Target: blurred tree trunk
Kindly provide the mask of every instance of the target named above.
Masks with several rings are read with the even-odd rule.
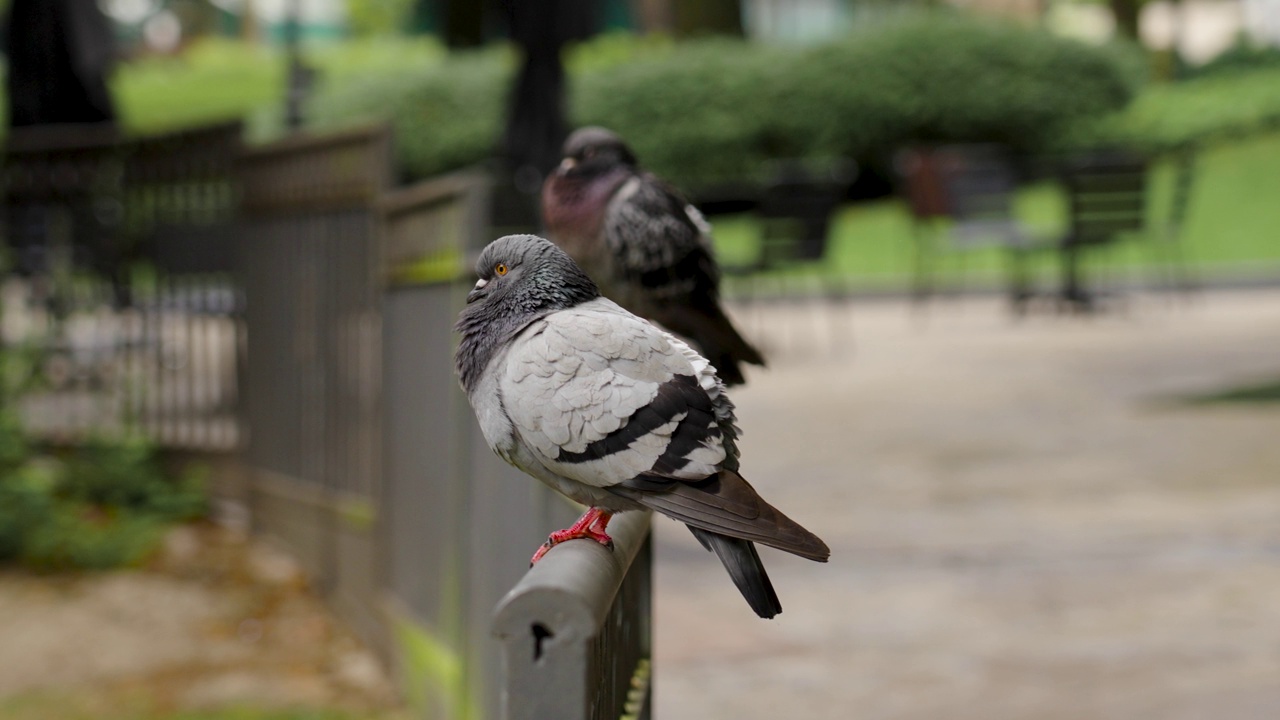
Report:
[[[1109,4],[1115,20],[1117,30],[1123,37],[1133,40],[1137,40],[1139,31],[1139,12],[1143,0],[1109,0]]]
[[[114,37],[108,21],[95,3],[82,0],[12,0],[5,29],[9,63],[7,80],[10,127],[50,124],[115,122],[116,114],[106,81],[116,59]]]
[[[739,36],[743,35],[741,0],[672,0],[671,9],[675,34],[682,37],[713,34]]]
[[[672,16],[672,0],[634,0],[634,13],[638,23],[638,29],[645,33],[659,32],[670,33],[673,27]]]
[[[260,39],[260,33],[258,19],[255,9],[254,0],[244,0],[241,15],[242,18],[240,32],[241,39],[246,42],[252,44],[257,44]]]
[[[504,0],[512,39],[522,49],[523,61],[511,92],[501,150],[503,170],[495,185],[495,224],[522,225],[536,229],[539,190],[543,179],[560,160],[561,145],[568,129],[565,113],[565,73],[561,56],[562,47],[570,41],[584,39],[597,30],[596,5],[595,0]]]
[[[584,39],[596,31],[595,0],[509,0],[508,7],[511,38],[522,48],[524,59],[511,95],[504,138],[504,154],[513,169],[540,179],[558,163],[561,143],[568,131],[564,108],[565,76],[561,55],[562,47],[570,41]]]
[[[504,136],[504,153],[513,169],[521,173],[521,178],[528,178],[529,186],[540,185],[541,179],[559,162],[560,146],[567,132],[564,108],[565,73],[560,58],[560,47],[548,44],[525,45],[525,58],[511,94],[506,130]]]
[[[449,48],[467,48],[480,46],[485,41],[486,17],[491,4],[490,0],[413,0],[408,15],[408,31],[414,33],[438,33]]]

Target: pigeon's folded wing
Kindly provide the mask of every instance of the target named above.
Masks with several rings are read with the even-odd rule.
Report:
[[[633,177],[615,194],[606,214],[605,239],[612,252],[617,270],[626,280],[644,287],[648,292],[662,296],[681,297],[697,290],[713,292],[718,282],[718,270],[712,257],[709,239],[710,228],[700,214],[673,190],[651,175]]]
[[[681,481],[649,474],[640,476],[608,489],[613,493],[687,524],[691,527],[751,542],[756,542],[817,561],[826,562],[830,551],[820,539],[768,503],[738,473],[726,469],[699,481]]]
[[[712,399],[718,396],[718,384],[707,362],[673,337],[604,299],[552,314],[527,329],[510,347],[500,383],[503,407],[521,441],[546,468],[559,475],[599,488],[620,484],[647,472],[690,481],[716,473],[733,451],[732,417]]]
[[[710,228],[697,210],[654,176],[640,175],[626,182],[611,201],[606,215],[604,232],[617,282],[611,285],[614,294],[625,306],[679,336],[689,339],[716,367],[720,378],[729,385],[745,381],[740,363],[764,365],[764,358],[735,328],[719,303],[719,274],[710,243]]]

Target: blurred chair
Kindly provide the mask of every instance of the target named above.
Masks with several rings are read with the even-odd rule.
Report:
[[[1082,266],[1082,256],[1085,251],[1112,245],[1127,236],[1145,234],[1147,230],[1146,213],[1148,163],[1144,157],[1125,150],[1098,150],[1077,155],[1066,162],[1062,171],[1062,182],[1067,193],[1069,208],[1069,230],[1060,242],[1062,257],[1062,283],[1060,301],[1071,309],[1088,311],[1096,307],[1098,296],[1088,288]]]
[[[1173,165],[1173,183],[1167,214],[1162,218],[1153,218],[1149,205],[1150,189],[1149,183],[1150,165],[1146,157],[1132,151],[1111,149],[1089,151],[1068,160],[1063,169],[1062,180],[1069,199],[1070,230],[1060,243],[1063,256],[1063,284],[1061,301],[1073,309],[1091,310],[1099,298],[1086,287],[1080,264],[1083,250],[1113,244],[1130,236],[1145,243],[1152,257],[1150,266],[1157,277],[1153,284],[1167,291],[1189,293],[1194,286],[1182,246],[1182,234],[1196,174],[1196,147],[1189,145],[1177,149],[1170,158]]]
[[[1190,272],[1182,245],[1182,236],[1197,170],[1198,147],[1192,145],[1184,145],[1175,150],[1171,159],[1173,166],[1173,185],[1168,214],[1163,223],[1157,228],[1151,244],[1155,256],[1153,266],[1162,273],[1158,283],[1168,290],[1188,294],[1195,289],[1196,283]]]
[[[894,162],[914,223],[916,246],[914,295],[917,302],[924,301],[934,293],[936,259],[942,253],[960,253],[996,246],[1010,251],[1008,284],[1011,299],[1019,309],[1029,295],[1024,257],[1036,244],[1029,230],[1012,216],[1012,198],[1017,185],[1017,174],[1007,149],[999,145],[986,144],[912,148],[899,152]]]
[[[827,266],[831,219],[843,201],[857,173],[857,164],[850,160],[840,158],[820,164],[798,160],[784,160],[769,164],[766,171],[767,180],[761,191],[756,212],[761,226],[759,251],[750,264],[725,269],[728,274],[746,275],[749,299],[757,301],[761,285],[767,280],[775,283],[777,296],[790,296],[790,280],[815,278],[819,285],[819,297],[825,305],[842,304],[846,297],[846,285],[836,272]],[[835,336],[843,337],[846,328],[838,327],[829,316],[828,323]],[[799,294],[807,298],[813,295],[805,286]],[[828,311],[842,312],[841,308],[827,307]]]
[[[856,173],[856,164],[851,161],[839,160],[819,170],[812,170],[800,161],[781,161],[771,165],[757,212],[762,220],[761,248],[757,263],[757,269],[771,269],[797,263],[821,262],[826,255],[831,218],[841,203]]]

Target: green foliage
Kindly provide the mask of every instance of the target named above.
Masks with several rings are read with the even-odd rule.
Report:
[[[151,132],[236,117],[247,117],[251,132],[260,138],[280,131],[285,88],[287,57],[277,48],[211,37],[198,40],[177,57],[151,57],[123,64],[112,80],[112,90],[126,126],[133,132]],[[443,46],[431,38],[381,37],[363,38],[305,48],[305,61],[317,69],[320,88],[363,84],[368,78],[393,76],[405,68],[417,69],[438,64],[447,55]]]
[[[176,480],[167,476],[160,464],[154,446],[139,438],[93,439],[58,456],[33,455],[22,440],[14,421],[0,421],[0,449],[22,447],[22,457],[12,455],[0,471],[0,561],[20,560],[29,566],[49,570],[76,568],[99,569],[138,563],[154,548],[167,523],[199,517],[206,509],[201,474],[192,470]]]
[[[202,515],[205,509],[203,489],[199,474],[191,472],[175,481],[167,476],[160,464],[153,444],[138,435],[116,439],[92,438],[79,446],[64,460],[60,482],[60,494],[67,499],[89,505],[123,509],[155,516],[162,519],[183,520]]]
[[[386,35],[400,33],[406,26],[416,0],[346,0],[348,26],[352,32],[358,35]]]
[[[136,564],[146,557],[155,547],[163,532],[165,522],[156,515],[61,501],[56,504],[51,515],[30,529],[24,541],[21,558],[26,565],[40,570],[105,569]]]
[[[1117,48],[1098,48],[1034,31],[939,14],[894,20],[813,49],[765,48],[723,41],[689,43],[668,58],[581,78],[574,108],[581,122],[608,125],[628,137],[648,164],[686,187],[725,181],[756,173],[764,159],[786,156],[870,158],[912,141],[1001,141],[1027,149],[1040,148],[1071,122],[1122,107],[1135,92],[1140,72],[1131,55]]]
[[[397,129],[396,143],[403,171],[414,177],[423,177],[467,165],[489,156],[499,136],[506,97],[505,87],[515,65],[513,55],[508,48],[494,48],[453,54],[439,64],[407,67],[398,74],[370,74],[342,84],[318,97],[311,107],[317,125],[323,127],[393,117]]]
[[[571,112],[578,124],[606,125],[627,139],[645,164],[684,188],[751,176],[773,154],[795,154],[777,128],[775,106],[787,70],[795,66],[799,57],[794,50],[749,44],[744,42],[717,38],[681,44],[667,56],[576,77]]]
[[[572,121],[610,125],[632,141],[644,162],[685,188],[747,178],[767,159],[794,155],[867,157],[912,140],[1001,140],[1036,149],[1069,125],[1121,107],[1135,89],[1143,64],[1122,48],[1089,46],[1036,31],[936,14],[883,20],[836,42],[810,48],[767,46],[738,40],[708,39],[676,43],[667,37],[608,34],[574,46],[566,53]],[[450,54],[434,39],[372,36],[336,44],[306,47],[306,61],[319,70],[319,91],[309,109],[315,126],[324,128],[374,120],[394,120],[402,171],[415,179],[480,161],[491,155],[499,140],[517,55],[507,46]],[[199,41],[178,58],[148,58],[124,65],[112,84],[126,123],[133,131],[154,131],[230,117],[248,116],[251,137],[264,138],[280,132],[286,61],[277,49],[211,38]],[[408,0],[363,0],[364,12],[389,12]]]
[[[572,44],[566,50],[564,60],[567,71],[572,76],[611,68],[631,63],[664,57],[672,53],[678,46],[670,36],[659,34],[637,35],[626,32],[612,32],[595,36],[588,40]]]
[[[8,412],[0,412],[0,476],[16,471],[27,461],[30,452],[28,444],[23,434],[20,422],[15,414]],[[4,367],[6,358],[11,352],[0,353],[0,368]]]
[[[55,511],[54,487],[55,479],[47,469],[36,465],[29,465],[16,470],[8,470],[0,480],[0,562],[14,559],[22,555],[29,538],[42,527],[52,522]]]
[[[124,65],[112,79],[112,90],[125,125],[135,132],[150,132],[243,116],[255,108],[283,101],[285,63],[279,54],[262,47],[208,38],[196,43],[179,57],[154,57]]]
[[[879,147],[907,141],[1001,141],[1027,150],[1042,147],[1064,128],[1077,121],[1123,107],[1137,92],[1143,72],[1140,57],[1124,46],[1096,47],[1043,32],[958,18],[944,19],[925,17],[864,33],[808,54],[803,66],[817,78],[809,82],[795,82],[798,106],[786,107],[789,118],[823,117],[822,124],[807,128],[830,150],[861,157]]]
[[[610,35],[576,47],[569,55],[571,119],[576,123],[609,125],[629,140],[645,163],[685,188],[749,178],[768,159],[792,156],[866,158],[913,140],[1002,140],[1026,148],[1039,148],[1070,123],[1117,109],[1127,102],[1137,87],[1141,64],[1123,49],[1094,47],[1035,31],[935,14],[889,21],[836,42],[812,48],[766,46],[738,40],[710,39],[675,44],[667,39]],[[313,107],[319,125],[330,126],[378,116],[395,118],[401,166],[414,178],[442,172],[484,159],[496,147],[515,63],[510,50],[490,49],[451,56],[445,62],[329,87]]]
[[[1159,152],[1190,143],[1204,143],[1265,132],[1280,126],[1280,67],[1211,75],[1206,77],[1150,87],[1123,111],[1077,125],[1066,139],[1069,144],[1128,144]]]
[[[1264,69],[1280,69],[1280,48],[1268,45],[1253,44],[1242,37],[1235,45],[1203,65],[1185,68],[1185,76],[1199,78]]]

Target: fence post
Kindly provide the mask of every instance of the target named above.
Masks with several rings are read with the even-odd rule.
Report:
[[[629,512],[616,516],[608,529],[615,543],[612,551],[592,541],[569,541],[554,548],[501,600],[495,613],[494,632],[503,645],[502,720],[595,720],[649,717],[650,680],[651,554],[649,539],[649,512]]]

